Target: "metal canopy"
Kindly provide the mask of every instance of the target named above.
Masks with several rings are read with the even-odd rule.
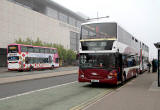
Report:
[[[156,48],[160,49],[160,42],[158,42],[154,44]]]
[[[160,42],[158,42],[154,44],[155,46],[158,50],[158,87],[160,87]]]

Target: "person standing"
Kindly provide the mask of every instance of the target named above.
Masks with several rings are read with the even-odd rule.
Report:
[[[148,67],[148,72],[150,72],[151,65],[149,61],[147,65]]]
[[[155,60],[153,58],[152,63],[152,72],[156,72],[155,68],[156,68]]]

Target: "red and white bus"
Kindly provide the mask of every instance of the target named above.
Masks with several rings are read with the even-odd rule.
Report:
[[[45,69],[50,68],[52,69],[56,67],[59,67],[59,56],[56,48],[43,47],[39,46],[26,45],[20,44],[11,44],[9,45],[8,46],[8,50],[7,48],[8,56],[7,54],[8,60],[7,59],[8,65],[8,70],[15,70],[22,71],[26,70],[41,69]]]
[[[79,54],[79,74],[78,78],[79,82],[88,82],[95,83],[93,82],[112,84],[117,84],[121,83],[130,78],[135,77],[137,76],[140,71],[140,64],[142,57],[140,51],[142,48],[142,44],[144,44],[137,39],[125,30],[115,22],[104,22],[96,21],[94,22],[90,22],[82,24],[81,29],[80,43]],[[145,45],[146,48],[143,51],[146,61],[148,60],[148,54],[149,50],[147,46]],[[142,64],[141,66],[145,63]]]
[[[148,61],[149,51],[148,53],[149,49],[148,51],[148,46],[143,43],[141,43],[140,56],[140,73],[144,73],[143,72],[148,70],[148,65],[147,67]]]

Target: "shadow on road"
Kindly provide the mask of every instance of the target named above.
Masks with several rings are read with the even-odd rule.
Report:
[[[135,78],[130,78],[132,79],[129,79],[122,84],[117,85],[113,85],[101,83],[89,83],[83,86],[83,87],[90,88],[97,88],[101,89],[102,87],[102,89],[106,88],[111,89],[117,89],[123,86],[134,79]]]

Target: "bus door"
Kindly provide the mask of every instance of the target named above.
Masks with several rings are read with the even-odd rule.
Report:
[[[118,70],[118,81],[121,81],[122,79],[122,54],[118,53],[116,53],[116,66]]]

